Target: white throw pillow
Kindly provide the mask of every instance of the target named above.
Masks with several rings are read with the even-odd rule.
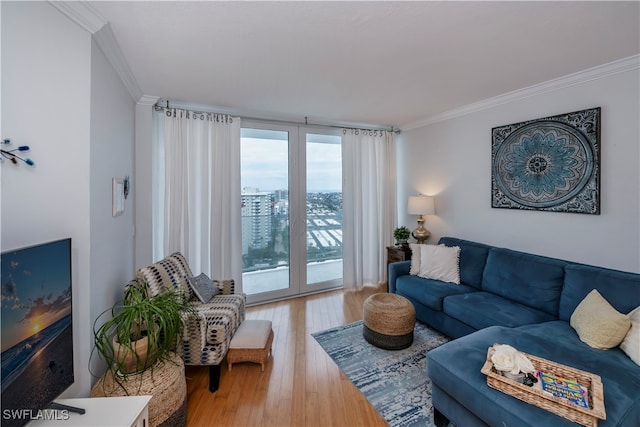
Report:
[[[410,269],[409,273],[412,275],[418,275],[420,271],[420,260],[421,246],[425,245],[412,243],[410,246],[412,252]]]
[[[409,245],[412,252],[411,259],[410,269],[409,273],[412,275],[419,275],[420,271],[421,253],[421,248],[424,246],[432,246],[434,245],[421,244],[413,243]],[[437,246],[445,246],[444,244],[440,244]]]
[[[627,314],[631,321],[631,327],[619,347],[637,364],[640,365],[640,306]]]
[[[450,247],[440,245],[423,245],[420,249],[420,267],[418,275],[424,278],[460,284],[459,260],[460,250],[460,246]]]

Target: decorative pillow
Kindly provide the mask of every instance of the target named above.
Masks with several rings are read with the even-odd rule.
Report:
[[[626,316],[630,317],[631,326],[626,336],[620,345],[620,347],[636,364],[640,365],[640,305]]]
[[[425,245],[412,243],[410,246],[412,252],[410,269],[409,273],[412,275],[418,275],[420,270],[420,248]]]
[[[410,269],[409,273],[412,275],[418,275],[420,270],[421,247],[428,245],[424,244],[421,244],[413,243],[409,245],[412,252]],[[437,246],[445,246],[444,244],[440,244]],[[432,244],[428,246],[433,246]]]
[[[218,292],[218,288],[212,281],[205,273],[201,273],[200,275],[189,278],[189,283],[194,293],[202,303],[206,303],[210,301]]]
[[[594,289],[584,298],[576,308],[570,318],[570,324],[577,333],[580,339],[591,347],[606,350],[617,346],[622,342],[630,328],[631,322],[628,316],[620,313],[605,300],[598,291]]]
[[[460,246],[450,247],[440,245],[423,245],[420,249],[420,264],[418,276],[425,278],[460,284],[459,258],[460,252]]]

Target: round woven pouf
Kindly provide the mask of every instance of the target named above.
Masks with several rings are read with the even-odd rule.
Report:
[[[171,354],[168,360],[161,361],[149,369],[139,374],[132,374],[125,377],[116,376],[108,372],[93,386],[90,397],[105,397],[135,395],[151,395],[152,397],[149,403],[149,427],[170,427],[186,425],[186,382],[184,364],[181,358],[175,354]]]
[[[413,341],[413,334],[415,323],[415,309],[412,303],[407,299],[399,295],[390,293],[379,293],[370,296],[364,301],[363,316],[363,336],[368,342],[377,347],[390,350],[399,350],[409,347]]]

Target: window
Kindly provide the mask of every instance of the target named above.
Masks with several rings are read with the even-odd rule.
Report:
[[[248,296],[248,302],[257,302],[341,286],[342,272],[342,183],[341,138],[339,131],[329,134],[310,131],[304,128],[243,123],[241,134],[241,153],[243,290]]]

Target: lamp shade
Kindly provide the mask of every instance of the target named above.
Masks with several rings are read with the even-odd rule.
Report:
[[[412,215],[431,215],[435,214],[434,198],[430,196],[425,196],[422,195],[418,196],[412,196],[408,198],[408,213]]]

